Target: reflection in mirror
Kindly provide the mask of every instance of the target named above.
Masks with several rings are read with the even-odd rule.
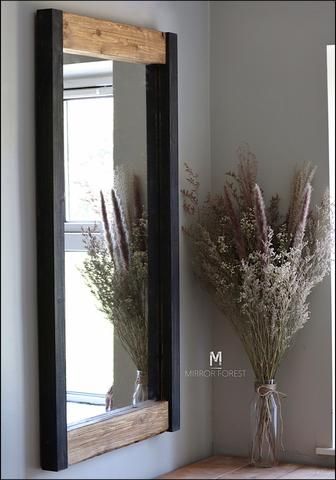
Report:
[[[146,98],[145,65],[128,63],[64,54],[64,147],[65,169],[65,266],[67,426],[120,408],[137,406],[147,398],[147,277],[146,122]]]

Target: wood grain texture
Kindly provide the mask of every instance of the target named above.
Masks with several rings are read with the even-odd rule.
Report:
[[[271,468],[259,468],[250,466],[247,458],[239,457],[217,456],[213,456],[208,458],[181,468],[163,475],[158,478],[163,479],[279,479],[328,479],[335,478],[335,473],[334,469],[330,468],[307,466],[303,466],[296,464],[284,464]]]
[[[161,65],[146,65],[146,82],[147,148],[147,181],[148,215],[148,382],[148,399],[158,400],[162,398],[161,375],[162,366],[161,345],[162,332],[160,292],[160,220],[161,216],[160,201],[160,165],[164,164],[160,160],[160,138],[161,138],[159,100],[159,71],[164,67]]]
[[[65,299],[64,276],[64,223],[65,213],[64,204],[63,119],[63,59],[62,36],[63,26],[62,11],[48,9],[38,11],[36,16],[35,69],[36,93],[35,97],[36,141],[36,198],[37,230],[37,272],[38,318],[39,374],[40,437],[41,467],[46,470],[58,471],[67,468],[66,392],[65,369]]]
[[[247,459],[242,457],[233,457],[213,456],[186,466],[158,477],[161,479],[214,479],[227,472],[232,472],[248,464]]]
[[[51,9],[37,11],[36,46],[36,160],[38,269],[40,404],[41,468],[57,471],[66,468],[71,464],[144,439],[165,431],[178,429],[180,420],[179,335],[179,267],[178,250],[179,228],[178,216],[177,51],[176,35],[78,16]],[[148,298],[155,303],[151,309],[150,323],[149,355],[153,362],[149,397],[158,401],[144,412],[139,409],[91,424],[67,430],[66,420],[65,350],[64,275],[64,162],[63,139],[63,51],[85,55],[147,64],[153,83],[147,92],[147,118],[155,122],[148,126],[148,163],[154,166],[150,171],[155,175],[148,181],[152,186],[152,194],[147,197],[155,206],[158,224],[152,232],[156,232],[151,243],[153,247],[151,286],[155,286]]]
[[[161,275],[160,279],[161,287],[162,333],[162,390],[163,398],[169,399],[169,431],[177,431],[180,427],[180,332],[179,309],[180,300],[179,293],[179,208],[178,153],[178,110],[177,35],[173,33],[166,33],[166,47],[167,63],[163,66],[160,81],[162,93],[162,102],[160,110],[162,125],[164,136],[161,140],[164,150],[163,162],[160,166],[160,235]]]
[[[221,475],[218,479],[233,479],[231,480],[240,479],[268,479],[281,478],[285,475],[293,472],[299,468],[299,466],[295,464],[284,464],[271,468],[254,467],[247,465],[232,472],[228,474]]]
[[[77,428],[72,429],[68,431],[68,453],[69,465],[74,464],[115,449],[140,441],[168,430],[168,402],[152,402],[147,402],[143,408],[132,409],[125,413],[111,417],[110,419]]]
[[[178,143],[178,112],[177,55],[177,35],[172,33],[166,33],[166,65],[148,65],[146,71],[147,97],[147,122],[148,190],[149,274],[149,388],[150,398],[161,398],[169,401],[169,430],[174,431],[180,429],[180,357],[179,312],[179,236]]]
[[[118,23],[64,12],[63,15],[63,30],[64,52],[69,53],[101,58],[137,63],[150,64],[164,64],[166,48],[165,43],[165,33],[156,30]]]
[[[277,478],[288,479],[335,479],[335,470],[328,468],[316,467],[304,466],[301,466],[293,471],[279,477]]]

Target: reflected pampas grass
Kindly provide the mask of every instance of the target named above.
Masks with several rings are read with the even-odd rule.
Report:
[[[125,349],[138,369],[146,373],[148,369],[147,361],[148,357],[148,317],[147,298],[148,276],[147,235],[147,216],[141,195],[140,180],[134,175],[132,181],[127,181],[137,189],[129,198],[127,203],[122,204],[121,198],[125,198],[125,188],[120,195],[117,189],[122,179],[127,178],[119,170],[116,186],[111,192],[110,214],[108,211],[104,194],[100,192],[102,222],[104,230],[104,236],[98,234],[96,230],[89,229],[83,233],[83,239],[88,255],[84,262],[82,273],[89,288],[98,301],[98,305],[107,318],[114,326],[116,333]]]

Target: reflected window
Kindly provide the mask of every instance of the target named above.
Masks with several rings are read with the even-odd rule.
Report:
[[[95,200],[100,189],[107,190],[111,189],[111,180],[113,176],[113,96],[101,93],[101,89],[86,89],[86,98],[75,97],[76,91],[67,92],[68,97],[64,102],[64,117],[65,133],[64,137],[65,147],[65,155],[66,221],[89,221],[100,220],[99,212]],[[78,92],[83,95],[82,90]],[[70,92],[73,96],[69,98]]]
[[[66,325],[66,357],[67,423],[69,424],[105,413],[105,396],[114,381],[114,334],[112,324],[105,319],[94,296],[90,291],[81,273],[83,262],[87,254],[83,242],[82,229],[96,227],[97,235],[101,234],[99,195],[100,190],[109,191],[113,182],[113,118],[112,61],[88,62],[82,63],[64,64],[64,159],[65,181],[65,311]]]

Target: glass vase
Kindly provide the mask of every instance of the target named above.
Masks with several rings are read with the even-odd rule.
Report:
[[[260,382],[255,382],[255,394],[251,406],[251,446],[250,463],[255,466],[260,467],[272,467],[278,465],[281,448],[282,424],[280,399],[280,395],[277,390],[275,381],[273,379],[262,383]]]
[[[137,407],[142,402],[143,402],[148,399],[148,385],[147,376],[143,371],[137,370],[137,373],[135,383],[132,403],[133,407]]]

